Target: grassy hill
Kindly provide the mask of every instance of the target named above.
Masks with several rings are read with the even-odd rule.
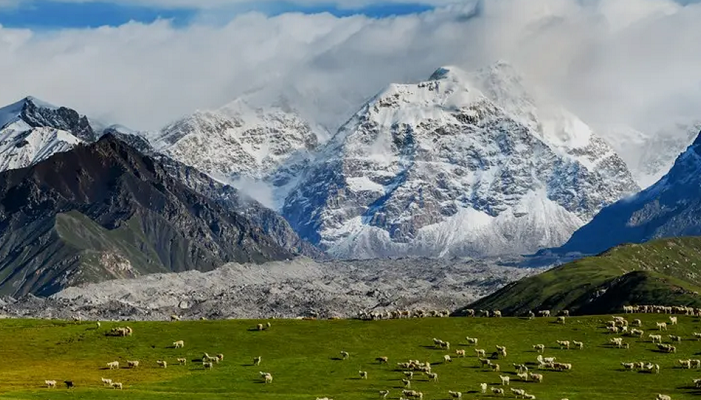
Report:
[[[431,362],[439,377],[439,382],[429,382],[423,374],[416,374],[411,388],[422,391],[426,400],[449,399],[448,390],[463,392],[463,399],[492,399],[477,392],[482,381],[498,387],[499,373],[480,368],[471,347],[464,344],[466,335],[479,338],[479,347],[493,351],[496,345],[507,345],[508,358],[496,361],[512,380],[510,387],[523,388],[541,400],[568,398],[574,400],[654,399],[657,393],[669,394],[674,399],[696,399],[701,392],[693,388],[692,379],[699,377],[699,371],[676,368],[677,358],[698,358],[698,341],[692,338],[692,332],[701,330],[701,324],[697,318],[680,317],[679,325],[670,327],[668,333],[680,335],[686,339],[677,345],[677,354],[660,353],[648,340],[629,338],[630,350],[612,348],[606,344],[611,336],[603,328],[605,318],[598,317],[571,317],[565,325],[555,324],[553,318],[531,320],[516,318],[437,318],[367,322],[350,320],[322,321],[273,320],[270,330],[256,331],[252,329],[258,321],[128,322],[134,330],[133,337],[107,337],[105,331],[126,323],[103,323],[99,329],[87,322],[81,324],[58,321],[0,320],[0,342],[3,346],[0,367],[0,399],[242,399],[266,400],[332,398],[338,400],[378,399],[378,390],[390,389],[390,400],[400,397],[403,374],[396,368],[397,362],[415,359]],[[547,347],[544,356],[573,364],[573,369],[567,372],[539,371],[545,375],[544,383],[522,382],[516,378],[512,363],[533,363],[537,355],[531,345],[543,342]],[[661,374],[623,371],[620,362],[644,361],[660,364]],[[204,352],[225,354],[224,361],[206,372],[197,361]],[[107,370],[106,362],[135,360],[142,362],[138,369]],[[555,342],[560,339],[577,340],[585,342],[584,350],[559,350]],[[76,387],[69,391],[62,385],[55,389],[42,387],[45,379],[72,380]],[[643,319],[645,330],[651,330],[655,322],[668,319],[663,315],[628,316]],[[444,355],[456,349],[467,349],[468,355],[448,363],[442,361]],[[124,391],[103,388],[100,377],[110,378],[124,384]],[[453,343],[450,351],[433,348],[433,336]],[[270,372],[274,377],[273,384],[263,384],[258,371]],[[174,340],[185,340],[183,350],[169,347]],[[376,363],[375,357],[389,356],[389,365]],[[168,369],[157,368],[157,359],[169,361]],[[341,349],[350,352],[350,360],[339,360]],[[176,365],[178,356],[189,359],[187,366]],[[264,357],[261,366],[252,366],[254,356]],[[358,370],[368,371],[368,380],[359,380]]]
[[[559,310],[566,309],[579,314],[602,314],[620,312],[623,305],[635,304],[684,305],[701,307],[701,256],[701,237],[688,237],[658,240],[642,244],[629,244],[616,247],[598,256],[585,258],[550,270],[542,274],[515,282],[467,307],[479,309],[499,309],[509,315],[522,315],[531,310],[542,309]]]

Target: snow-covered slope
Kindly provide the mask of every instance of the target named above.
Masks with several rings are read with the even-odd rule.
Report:
[[[604,208],[590,223],[578,230],[566,244],[553,252],[557,253],[573,253],[595,254],[623,243],[639,243],[658,238],[681,236],[701,236],[701,132],[695,140],[684,153],[679,156],[668,174],[644,191]]]
[[[38,163],[56,153],[68,151],[76,145],[85,141],[92,141],[96,139],[96,135],[86,117],[80,115],[73,110],[63,107],[57,107],[41,101],[32,97],[28,97],[20,101],[0,109],[0,171],[22,168]]]
[[[531,96],[517,73],[507,64],[499,63],[476,74],[470,74],[453,67],[439,68],[429,81],[405,85],[391,85],[365,105],[325,146],[298,186],[287,198],[282,212],[303,237],[341,258],[366,258],[390,256],[482,256],[532,252],[540,248],[563,243],[580,226],[590,220],[599,209],[638,189],[622,159],[584,123],[561,107],[543,105]]]
[[[678,123],[670,128],[659,130],[651,134],[641,132],[631,127],[618,125],[605,128],[602,135],[621,156],[628,166],[637,182],[641,187],[646,188],[660,180],[670,169],[679,155],[692,143],[701,127],[701,121]]]
[[[194,167],[225,183],[233,185],[268,207],[279,209],[287,193],[297,182],[297,178],[308,165],[320,143],[327,140],[328,134],[322,129],[303,120],[291,110],[275,107],[265,110],[252,108],[243,100],[238,100],[218,110],[197,112],[164,128],[159,132],[150,134],[149,138],[155,149],[183,163]]]

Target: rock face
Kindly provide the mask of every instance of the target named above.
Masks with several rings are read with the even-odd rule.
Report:
[[[562,108],[545,106],[528,94],[519,77],[508,65],[500,63],[473,76],[452,67],[441,68],[426,82],[407,85],[391,85],[369,102],[324,146],[298,186],[286,199],[283,214],[302,237],[340,258],[366,258],[394,256],[481,256],[532,252],[550,244],[560,244],[603,207],[638,189],[622,159],[581,121]]]
[[[233,185],[271,209],[279,209],[287,193],[297,182],[297,178],[308,165],[320,143],[329,136],[323,129],[313,126],[288,109],[274,107],[264,110],[251,108],[244,100],[238,100],[218,110],[198,112],[166,127],[157,133],[149,135],[149,139],[156,150],[178,161],[196,168],[225,183]]]
[[[156,159],[144,155],[111,135],[107,135],[94,144],[78,146],[67,152],[57,154],[29,168],[5,171],[0,177],[0,293],[12,295],[34,294],[47,295],[71,285],[120,277],[133,277],[147,273],[195,270],[207,271],[229,262],[259,262],[284,259],[293,256],[245,217],[231,211],[220,203],[198,193],[172,177]]]
[[[669,173],[656,183],[640,193],[604,208],[590,223],[579,229],[565,245],[553,251],[557,253],[578,252],[588,254],[598,253],[623,243],[640,243],[658,238],[680,236],[701,236],[701,133],[692,144],[677,160]]]

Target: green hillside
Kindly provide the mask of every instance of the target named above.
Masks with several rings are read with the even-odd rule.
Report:
[[[657,393],[669,394],[674,400],[698,398],[698,390],[693,388],[692,379],[698,378],[700,371],[676,368],[678,358],[697,358],[699,343],[692,335],[701,325],[696,318],[680,317],[678,326],[670,326],[668,333],[683,336],[676,354],[658,352],[649,340],[626,337],[631,349],[616,349],[607,344],[610,337],[603,328],[605,319],[600,317],[571,317],[564,326],[554,323],[554,318],[525,319],[521,318],[437,318],[367,322],[351,320],[322,321],[271,320],[271,328],[262,332],[253,329],[259,321],[204,321],[103,323],[99,329],[91,322],[77,323],[57,321],[0,320],[0,339],[3,361],[0,365],[0,399],[155,399],[312,400],[325,397],[341,400],[377,399],[380,390],[390,390],[389,399],[399,399],[403,375],[396,363],[414,359],[431,362],[433,369],[439,376],[438,382],[430,382],[424,374],[416,373],[411,388],[423,392],[426,400],[449,399],[448,390],[463,392],[463,399],[498,398],[477,393],[481,381],[498,388],[501,374],[511,377],[510,388],[522,388],[542,400],[585,400],[654,399]],[[495,361],[501,365],[501,373],[480,368],[472,348],[465,343],[465,336],[480,338],[478,347],[493,351],[498,344],[508,347],[508,357]],[[542,343],[547,346],[544,355],[574,365],[571,371],[537,370],[532,344]],[[516,376],[512,363],[529,363],[530,371],[544,374],[544,383],[522,382]],[[623,371],[620,362],[643,361],[661,365],[661,374]],[[224,353],[224,361],[205,371],[198,360],[204,353]],[[666,315],[629,315],[643,320],[643,329],[650,332],[657,321],[668,320]],[[104,335],[111,327],[129,325],[135,330],[132,337],[111,337]],[[562,339],[584,341],[584,350],[559,350],[555,341]],[[444,363],[443,354],[455,354],[455,349],[467,349],[467,357]],[[123,391],[103,387],[102,377],[123,383]],[[451,350],[436,349],[431,340],[435,337],[451,342]],[[258,371],[270,372],[275,379],[271,384],[262,383]],[[137,370],[124,368],[127,360],[138,360],[141,364]],[[106,363],[117,360],[123,365],[119,370],[107,370]],[[50,390],[42,385],[46,379],[58,381],[59,387]],[[171,345],[175,340],[184,340],[185,348],[175,350]],[[155,362],[160,359],[168,361],[167,369],[159,368]],[[61,383],[72,379],[76,388],[69,390]],[[350,360],[340,360],[341,350],[350,352]],[[251,365],[256,355],[263,357],[261,366]],[[360,380],[358,370],[368,371],[368,380]],[[389,364],[380,364],[375,358],[389,356]],[[176,365],[179,357],[188,358],[187,366]]]
[[[553,269],[539,275],[515,282],[466,308],[493,310],[498,309],[508,315],[525,315],[529,310],[548,309],[555,311],[566,309],[579,314],[603,314],[620,312],[623,305],[636,304],[681,305],[701,307],[701,298],[698,294],[701,290],[701,237],[688,237],[659,240],[642,244],[631,244],[619,246],[598,256],[585,258]]]

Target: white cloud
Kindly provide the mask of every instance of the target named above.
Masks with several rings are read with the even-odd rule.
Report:
[[[137,128],[155,128],[196,109],[217,107],[248,91],[260,90],[256,96],[266,102],[283,93],[297,100],[308,114],[330,125],[349,116],[362,100],[372,95],[388,83],[426,79],[436,67],[452,63],[471,70],[500,59],[510,60],[516,67],[589,121],[596,123],[629,123],[643,129],[651,125],[663,125],[691,115],[701,118],[701,41],[701,5],[682,6],[667,0],[484,0],[475,14],[473,1],[420,14],[375,20],[361,16],[337,18],[327,14],[313,15],[287,14],[272,18],[257,14],[238,15],[222,26],[198,22],[184,28],[174,28],[166,20],[148,24],[130,23],[119,27],[41,32],[0,28],[0,104],[10,103],[29,93],[50,102],[71,105],[82,112]]]

